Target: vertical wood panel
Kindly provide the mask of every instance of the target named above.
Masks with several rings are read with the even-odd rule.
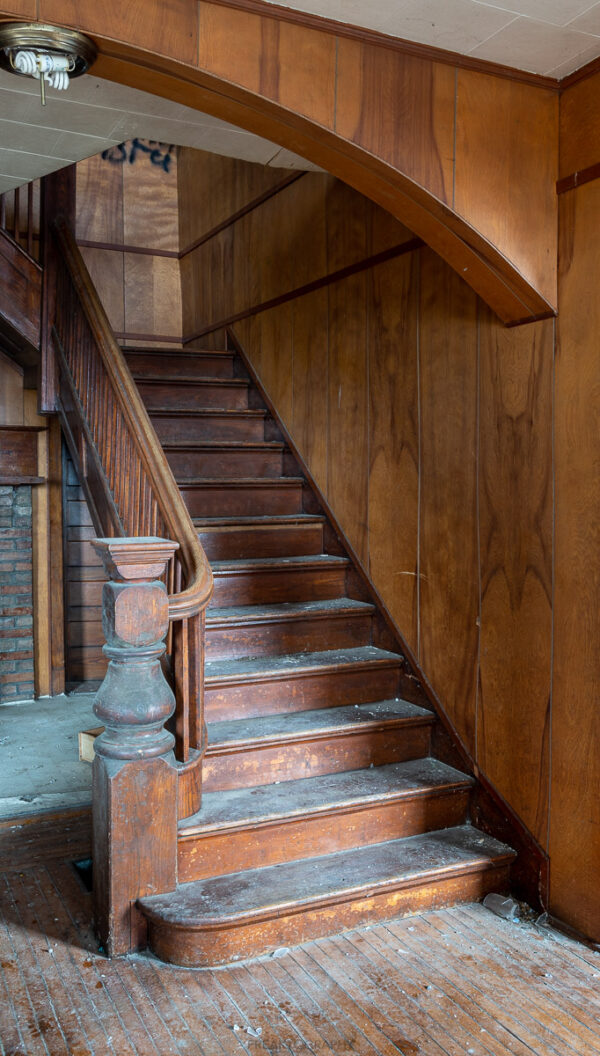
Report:
[[[0,425],[22,425],[24,421],[23,414],[24,409],[23,402],[23,370],[0,350]]]
[[[76,215],[76,233],[78,239],[122,244],[124,239],[123,202],[123,166],[105,160],[98,154],[77,164],[76,193],[77,204]]]
[[[186,0],[161,0],[160,4],[149,4],[141,0],[130,0],[125,4],[114,5],[113,0],[38,0],[38,17],[41,22],[72,26],[93,34],[109,33],[112,39],[127,41],[137,46],[161,55],[168,55],[182,62],[195,63],[197,48],[197,13],[196,4],[191,4]]]
[[[417,652],[419,439],[418,434],[417,351],[419,255],[415,253],[375,268],[370,274],[369,337],[370,455],[369,462],[369,566],[372,579],[412,650]]]
[[[341,526],[362,562],[368,566],[368,435],[367,282],[365,272],[328,287],[329,334],[328,383],[328,500]],[[367,242],[365,199],[358,206],[355,193],[340,183],[327,198],[327,240],[328,270],[333,271],[345,264],[349,258],[365,258]]]
[[[161,166],[152,165],[147,155],[140,155],[134,164],[118,165],[122,172],[123,190],[123,239],[126,244],[173,251],[178,251],[179,245],[177,182],[177,157],[173,152],[170,170],[167,174]]]
[[[477,299],[470,289],[430,251],[422,251],[420,323],[421,467],[421,547],[420,659],[429,680],[441,698],[472,755],[475,748],[475,711],[479,602],[477,517]]]
[[[600,942],[600,904],[597,892],[600,869],[600,721],[597,698],[600,681],[600,625],[598,600],[600,596],[600,359],[597,352],[600,317],[597,278],[600,271],[600,244],[597,237],[597,220],[600,210],[600,183],[596,181],[561,196],[560,295],[559,339],[556,366],[555,450],[556,472],[555,613],[550,850],[552,864],[551,885],[551,911]]]
[[[556,206],[555,183],[557,176],[558,97],[554,92],[532,91],[530,86],[467,70],[457,70],[456,158],[454,208],[494,244],[498,245],[509,259],[520,259],[521,268],[535,286],[551,304],[556,304]]]
[[[107,314],[111,325],[118,333],[125,329],[125,291],[124,254],[120,252],[100,250],[81,247],[82,256]]]
[[[510,803],[543,847],[547,840],[549,776],[552,629],[552,401],[554,326],[552,320],[506,331],[486,308],[481,309],[480,393],[480,444],[481,636],[477,760],[482,770]]]
[[[329,127],[333,126],[335,97],[336,38],[332,35],[242,11],[232,12],[226,8],[203,2],[199,4],[200,18],[199,66],[274,100]],[[232,13],[235,17],[235,32],[232,34]]]
[[[149,333],[179,337],[181,333],[181,293],[179,265],[177,259],[134,254],[124,254],[124,281],[125,331],[133,333]]]
[[[596,164],[600,161],[600,145],[598,135],[600,127],[600,72],[591,77],[586,77],[563,92],[560,103],[560,148],[559,177],[563,178],[581,170]]]
[[[336,130],[340,135],[353,141],[388,161],[404,173],[425,186],[440,199],[451,204],[454,151],[454,90],[455,72],[452,67],[351,40],[339,38],[338,45]]]
[[[293,404],[292,435],[322,493],[327,494],[328,378],[328,296],[326,290],[319,290],[292,304],[293,346]]]

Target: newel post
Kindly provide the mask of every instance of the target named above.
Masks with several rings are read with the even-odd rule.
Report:
[[[158,580],[179,544],[158,538],[115,539],[96,539],[92,544],[101,557],[110,581],[103,586],[103,629],[106,640],[104,651],[109,660],[108,671],[95,699],[94,712],[106,730],[96,739],[93,772],[93,852],[95,929],[109,956],[145,946],[144,920],[134,904],[138,896],[171,891],[176,887],[177,817],[177,775],[172,748],[175,739],[163,726],[174,711],[174,696],[163,674],[160,661],[165,649],[163,641],[168,628],[168,598],[165,585]]]

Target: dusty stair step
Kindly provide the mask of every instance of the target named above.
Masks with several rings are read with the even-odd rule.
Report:
[[[132,374],[139,375],[150,374],[156,376],[185,376],[232,377],[235,353],[230,351],[179,350],[133,348],[128,346],[123,351]]]
[[[211,609],[229,605],[245,605],[268,602],[318,600],[342,596],[345,592],[346,576],[350,563],[347,558],[331,555],[321,554],[290,557],[277,557],[238,559],[212,562],[214,589],[211,601]]]
[[[320,645],[333,650],[370,644],[374,606],[369,603],[342,597],[327,600],[234,606],[207,610],[206,625],[206,659],[254,657],[266,654],[306,652]]]
[[[236,660],[207,661],[205,668],[205,712],[207,721],[243,718],[366,703],[397,696],[410,697],[410,684],[403,672],[403,659],[401,655],[372,646],[346,650],[334,650],[288,655],[278,655]]]
[[[152,423],[161,442],[169,441],[174,442],[194,439],[259,441],[264,439],[265,420],[267,416],[267,411],[255,409],[203,409],[178,412],[171,408],[153,408],[151,415]]]
[[[178,480],[201,477],[236,478],[245,476],[268,477],[277,477],[282,476],[284,444],[276,441],[243,441],[192,440],[185,442],[163,442],[163,448],[173,473]]]
[[[288,781],[398,762],[429,755],[430,731],[435,719],[433,713],[401,699],[364,704],[218,722],[208,724],[208,746],[203,765],[203,788],[206,792]]]
[[[508,847],[467,824],[291,863],[268,866],[179,885],[173,893],[142,898],[137,902],[149,923],[149,947],[163,960],[187,966],[217,965],[250,957],[371,922],[419,912],[446,905],[477,900],[491,891],[508,890],[510,865],[515,853]]]
[[[155,407],[169,407],[175,410],[183,410],[216,408],[223,409],[231,408],[248,409],[248,400],[249,380],[240,378],[218,378],[190,376],[183,376],[167,378],[148,374],[142,375],[134,374],[133,376],[141,396],[149,412]]]
[[[302,512],[304,479],[300,477],[279,477],[270,478],[260,477],[216,478],[187,478],[177,482],[192,519],[203,518],[203,523],[210,525],[209,518],[216,518],[223,525],[228,517],[235,522],[241,517],[299,516]]]
[[[472,779],[434,759],[423,757],[406,762],[331,774],[262,786],[208,793],[203,796],[202,811],[182,822],[178,837],[178,874],[180,883],[257,867],[314,857],[467,823]]]
[[[193,518],[200,541],[209,560],[277,556],[296,556],[322,553],[325,518],[319,515],[298,514],[255,517]]]

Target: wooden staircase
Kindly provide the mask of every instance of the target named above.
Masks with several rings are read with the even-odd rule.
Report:
[[[206,617],[205,713],[208,729],[201,811],[179,822],[177,890],[140,899],[138,904],[148,921],[149,946],[163,959],[185,965],[220,964],[368,922],[507,889],[513,851],[469,824],[472,778],[431,755],[432,735],[437,721],[363,581],[289,449],[239,355],[229,350],[186,352],[126,349],[125,355],[212,566],[215,590]]]

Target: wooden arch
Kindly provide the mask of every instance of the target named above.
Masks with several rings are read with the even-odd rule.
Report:
[[[509,325],[556,313],[556,175],[558,131],[558,93],[551,85],[470,68],[395,45],[360,39],[320,27],[317,19],[305,20],[253,0],[162,0],[145,0],[124,5],[116,0],[13,0],[9,10],[0,6],[0,19],[37,16],[39,21],[72,26],[92,35],[100,51],[94,74],[185,104],[268,139],[318,164],[391,212],[442,256]]]

